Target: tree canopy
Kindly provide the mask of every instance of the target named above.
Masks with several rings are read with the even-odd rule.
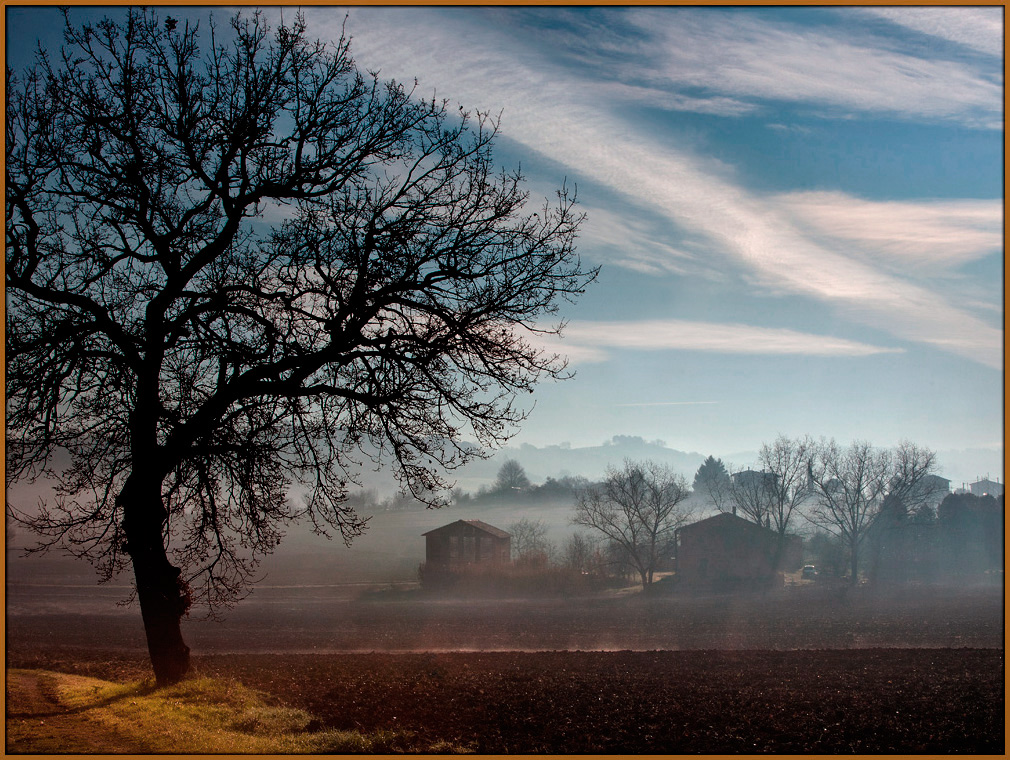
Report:
[[[861,551],[885,504],[908,505],[915,501],[922,490],[923,479],[936,471],[936,454],[930,450],[905,441],[893,449],[877,448],[864,441],[856,441],[844,448],[832,440],[823,441],[813,448],[813,455],[808,466],[808,475],[814,502],[807,515],[807,520],[841,538],[848,551],[851,584],[857,583]]]
[[[709,455],[699,467],[694,477],[693,484],[693,490],[721,512],[731,496],[731,484],[730,477],[722,460]]]
[[[563,358],[537,349],[534,335],[559,331],[558,305],[577,296],[596,274],[582,265],[573,246],[581,218],[566,187],[533,211],[520,172],[497,168],[491,152],[498,124],[487,114],[472,114],[355,68],[346,36],[329,45],[308,39],[303,20],[271,30],[259,14],[234,17],[228,29],[209,28],[209,43],[195,25],[161,22],[154,12],[130,8],[121,19],[66,29],[66,49],[23,72],[6,71],[7,477],[54,478],[57,496],[37,514],[14,509],[44,540],[95,561],[107,578],[132,563],[158,682],[176,680],[189,665],[177,622],[195,599],[216,605],[240,593],[258,557],[278,544],[285,521],[302,518],[350,542],[365,525],[344,498],[363,448],[392,459],[404,488],[430,505],[442,503],[446,471],[508,439],[527,412],[517,400],[544,377],[567,377]],[[58,450],[69,453],[69,468],[53,466]]]
[[[529,489],[532,485],[522,465],[514,459],[509,459],[504,462],[498,471],[496,479],[492,487],[492,493],[508,494]]]

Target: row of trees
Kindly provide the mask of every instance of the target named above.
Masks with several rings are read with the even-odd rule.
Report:
[[[483,507],[558,501],[574,499],[576,493],[588,485],[590,480],[581,476],[547,477],[542,484],[533,484],[527,476],[523,467],[515,460],[509,459],[502,465],[494,482],[489,485],[481,485],[474,494],[456,486],[450,493],[451,503],[456,506]],[[426,508],[427,504],[409,493],[397,492],[381,496],[375,487],[348,492],[345,504],[359,514],[371,514],[377,511],[397,511]]]
[[[835,537],[844,546],[851,582],[857,582],[860,558],[875,523],[882,514],[920,516],[928,511],[932,487],[928,477],[936,471],[936,455],[930,450],[905,441],[892,448],[879,448],[862,441],[843,446],[832,440],[780,436],[761,446],[755,468],[730,475],[722,461],[709,456],[694,477],[694,494],[720,511],[729,511],[777,533],[781,540],[797,526],[797,517]],[[611,548],[611,560],[616,555],[637,573],[644,588],[652,584],[659,561],[675,550],[675,532],[690,521],[697,505],[685,477],[656,462],[624,462],[621,467],[609,467],[603,481],[592,483],[585,480],[569,484],[575,505],[574,524],[587,528]],[[511,525],[514,555],[521,558],[532,553],[550,556],[555,550],[547,540],[544,524],[522,520]],[[538,491],[515,460],[504,463],[492,488],[485,494],[530,496]]]
[[[809,437],[791,438],[780,435],[773,443],[762,444],[755,469],[729,475],[722,462],[711,457],[699,468],[694,481],[695,490],[719,511],[730,511],[783,535],[794,525],[797,516],[839,538],[845,546],[852,581],[856,583],[860,555],[875,522],[883,512],[914,515],[929,509],[929,500],[934,491],[928,476],[935,474],[937,465],[935,452],[906,441],[892,448],[879,448],[861,440],[844,447],[833,440],[815,440]]]

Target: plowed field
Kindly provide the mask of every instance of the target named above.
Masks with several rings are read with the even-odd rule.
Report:
[[[233,678],[319,716],[321,728],[410,730],[426,741],[447,740],[482,753],[1002,753],[1004,745],[1004,663],[1001,649],[863,649],[859,650],[634,652],[529,652],[290,655],[219,655],[194,658],[199,673]],[[147,663],[139,656],[93,652],[87,660],[38,655],[34,663],[108,678],[145,676]]]
[[[484,753],[1002,753],[1004,749],[1003,595],[1001,589],[793,590],[752,596],[627,596],[556,600],[470,600],[425,598],[416,594],[377,593],[358,600],[306,587],[265,589],[218,622],[191,620],[184,626],[198,672],[234,678],[318,716],[320,727],[410,730],[426,743],[444,740]],[[44,668],[122,680],[149,677],[143,630],[136,609],[110,614],[30,611],[37,600],[25,592],[23,606],[7,604],[7,667]]]

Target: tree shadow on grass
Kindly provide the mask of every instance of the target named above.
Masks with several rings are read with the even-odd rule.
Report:
[[[85,699],[83,704],[68,706],[62,704],[57,689],[57,678],[55,674],[45,673],[34,673],[26,671],[19,673],[7,672],[7,719],[21,719],[42,718],[80,714],[90,710],[103,708],[130,698],[152,694],[158,689],[154,679],[146,680],[127,687],[122,691],[100,699],[98,693],[100,687],[95,686],[95,700]],[[31,706],[29,710],[10,711],[11,703]]]

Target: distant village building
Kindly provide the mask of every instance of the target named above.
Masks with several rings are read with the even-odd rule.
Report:
[[[939,505],[947,495],[951,493],[950,480],[937,475],[930,474],[925,476],[922,480],[921,487],[924,497],[925,502],[934,506]]]
[[[459,520],[427,532],[423,534],[426,539],[426,567],[433,570],[446,570],[474,564],[504,564],[509,562],[511,557],[511,537],[509,533],[479,520]]]
[[[996,497],[1004,494],[1004,484],[994,481],[987,479],[981,479],[969,485],[969,490],[971,494],[979,497],[988,495]]]
[[[732,483],[737,489],[754,490],[769,489],[775,486],[777,479],[777,475],[767,472],[748,469],[737,472],[731,475]]]
[[[781,536],[776,532],[729,513],[720,514],[683,527],[677,532],[677,581],[687,587],[708,588],[722,590],[756,588],[782,583],[782,572],[797,570],[802,564],[802,540],[797,536]]]

